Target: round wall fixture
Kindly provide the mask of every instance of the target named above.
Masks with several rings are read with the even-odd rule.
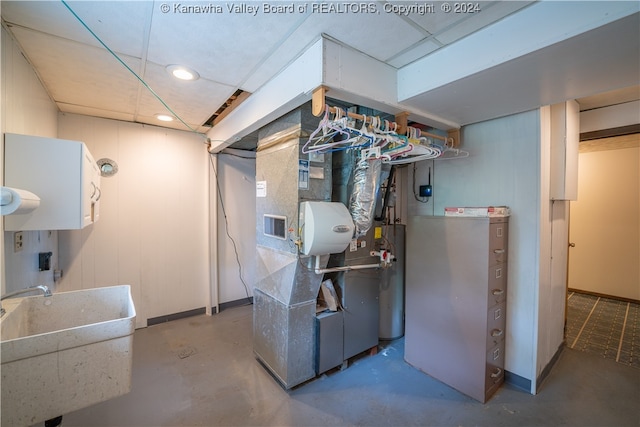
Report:
[[[99,166],[101,177],[109,177],[115,175],[118,171],[118,167],[117,163],[113,160],[108,158],[102,158],[97,161],[98,168]]]

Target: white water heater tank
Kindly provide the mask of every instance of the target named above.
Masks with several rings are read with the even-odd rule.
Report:
[[[343,252],[349,245],[352,239],[355,227],[349,211],[343,203],[339,202],[309,201],[301,202],[300,214],[301,213],[300,223],[302,227],[302,253],[305,255],[322,255]]]

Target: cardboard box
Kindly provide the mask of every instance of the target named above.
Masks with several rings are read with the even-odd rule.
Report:
[[[505,206],[490,206],[486,207],[445,207],[445,216],[470,217],[503,217],[510,216],[510,209]]]
[[[337,295],[331,279],[328,279],[321,283],[321,291],[322,301],[329,311],[334,312],[338,310],[338,306],[339,304]]]

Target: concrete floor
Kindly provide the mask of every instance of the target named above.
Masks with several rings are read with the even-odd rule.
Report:
[[[505,384],[486,405],[480,404],[407,365],[403,360],[403,339],[383,347],[377,355],[359,358],[343,371],[335,371],[288,391],[284,390],[256,360],[252,352],[252,306],[245,306],[226,310],[214,316],[197,316],[158,325],[136,331],[134,341],[133,387],[129,394],[64,416],[63,426],[154,426],[487,426],[640,426],[640,369],[571,349],[565,349],[538,394],[534,396]]]

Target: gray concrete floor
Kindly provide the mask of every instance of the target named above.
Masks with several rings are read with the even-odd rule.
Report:
[[[536,396],[505,384],[484,406],[407,365],[403,360],[403,339],[397,340],[383,347],[377,355],[358,358],[345,370],[332,372],[288,391],[284,390],[256,360],[252,352],[252,306],[245,306],[226,310],[214,316],[196,316],[135,331],[132,392],[125,395],[64,416],[64,426],[330,426],[640,426],[640,369],[571,349],[565,349]]]

